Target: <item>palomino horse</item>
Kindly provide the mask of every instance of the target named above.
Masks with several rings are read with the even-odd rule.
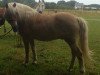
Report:
[[[62,39],[65,40],[66,43],[68,43],[71,49],[72,56],[71,63],[68,70],[70,71],[73,67],[76,56],[79,62],[79,69],[81,73],[84,73],[85,71],[85,64],[90,64],[91,59],[89,47],[88,49],[88,30],[87,25],[84,19],[81,18],[68,13],[62,13],[46,14],[40,14],[38,13],[28,6],[18,3],[9,3],[6,5],[5,12],[5,19],[9,22],[12,27],[14,32],[16,32],[18,31],[22,38],[24,43],[25,49],[25,54],[26,52],[25,59],[25,63],[26,65],[29,61],[29,46],[30,44],[33,54],[33,63],[36,63],[37,61],[35,50],[34,38],[35,39],[43,41],[49,41],[58,39]],[[0,24],[2,21],[3,20],[0,20]]]

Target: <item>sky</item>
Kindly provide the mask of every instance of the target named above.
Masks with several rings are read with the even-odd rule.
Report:
[[[75,1],[86,4],[86,5],[91,4],[100,4],[100,0],[75,0]],[[46,2],[55,2],[58,3],[56,2],[60,0],[58,0],[43,0]],[[65,0],[66,2],[71,0]],[[40,0],[35,0],[38,1]]]

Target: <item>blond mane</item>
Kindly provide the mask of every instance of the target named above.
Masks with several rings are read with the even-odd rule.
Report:
[[[20,3],[16,3],[16,7],[13,6],[14,2],[10,2],[12,3],[8,3],[8,10],[13,14],[19,13],[18,14],[20,17],[21,18],[28,16],[30,16],[34,14],[35,13],[36,13],[38,12],[34,9],[26,5]]]

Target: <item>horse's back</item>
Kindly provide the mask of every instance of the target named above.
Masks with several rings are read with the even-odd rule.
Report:
[[[77,20],[77,18],[75,16],[68,13],[56,13],[52,14],[38,14],[38,16],[34,18],[36,18],[36,21],[33,20],[30,25],[34,26],[30,28],[32,29],[34,33],[33,33],[35,38],[38,39],[44,40],[57,39],[57,38],[62,39],[66,38],[70,36],[70,37],[74,37],[78,34],[79,30],[79,26]],[[35,25],[32,25],[33,24]]]

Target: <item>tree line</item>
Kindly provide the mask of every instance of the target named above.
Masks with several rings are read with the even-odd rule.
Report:
[[[58,3],[50,2],[46,2],[45,4],[47,9],[74,9],[74,8],[76,1],[67,1],[69,2],[61,1],[56,2]]]
[[[45,2],[45,5],[46,9],[74,9],[75,7],[75,5],[76,1],[67,1],[67,2],[63,0],[59,0],[57,3],[53,2]],[[0,8],[2,5],[3,7],[5,3],[8,2],[8,3],[11,2],[17,2],[25,4],[30,6],[33,7],[38,3],[34,1],[36,0],[3,0],[1,1],[0,2]],[[89,5],[84,5],[90,7],[95,7],[100,8],[100,5],[96,4],[93,4]]]
[[[65,8],[72,9],[75,5],[75,1],[71,1],[65,2],[64,0],[62,1],[58,1],[57,3],[51,2],[45,2],[46,9],[59,9],[57,8],[62,9],[67,9]],[[6,3],[13,2],[17,2],[22,3],[28,5],[32,7],[34,7],[36,4],[35,0],[4,0],[0,1],[0,6],[6,5],[4,4]]]

